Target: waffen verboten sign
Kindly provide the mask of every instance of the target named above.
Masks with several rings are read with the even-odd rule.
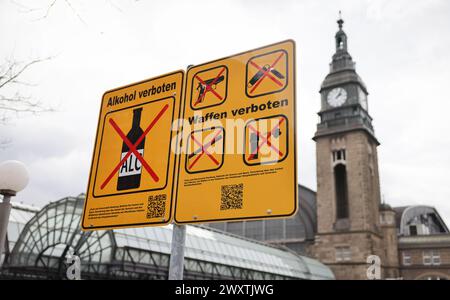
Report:
[[[295,42],[289,40],[188,68],[186,76],[185,96],[182,108],[183,114],[182,146],[178,168],[177,195],[174,217],[176,223],[191,223],[288,217],[294,214],[297,208],[296,148],[295,87]]]

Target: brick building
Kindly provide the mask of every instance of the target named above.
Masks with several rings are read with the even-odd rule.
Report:
[[[396,215],[396,223],[398,231],[398,248],[400,268],[402,278],[407,279],[450,279],[450,235],[447,227],[435,209],[427,206],[410,206],[394,208]]]
[[[293,219],[218,223],[210,226],[241,235],[286,247],[300,254],[313,256],[332,269],[337,279],[367,279],[368,257],[374,255],[380,257],[380,278],[431,279],[450,279],[450,234],[445,224],[435,209],[427,206],[416,206],[393,208],[381,202],[377,149],[380,144],[375,135],[368,105],[368,89],[356,71],[355,65],[348,51],[348,38],[343,29],[343,19],[337,21],[339,28],[335,36],[335,52],[332,58],[329,74],[325,78],[320,88],[321,100],[320,120],[313,138],[316,143],[317,193],[299,185],[299,211]]]

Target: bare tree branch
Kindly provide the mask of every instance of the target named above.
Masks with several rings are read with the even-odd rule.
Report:
[[[31,96],[24,96],[17,86],[33,86],[33,84],[20,80],[26,70],[27,71],[33,65],[52,59],[52,57],[48,57],[43,59],[35,59],[25,63],[13,60],[7,60],[2,64],[0,66],[0,124],[4,124],[8,122],[12,114],[18,116],[25,113],[37,114],[45,112],[50,112],[55,111],[55,109],[44,104],[41,101],[33,100]]]
[[[49,16],[50,12],[54,6],[55,6],[58,1],[59,0],[49,0],[49,4],[44,7],[36,8],[31,8],[21,3],[16,0],[11,0],[11,2],[23,10],[20,12],[27,13],[32,13],[40,11],[46,11],[42,14],[43,15],[32,21],[39,21],[45,19]],[[87,24],[72,4],[70,0],[63,0],[64,2],[84,25],[88,25]]]
[[[1,138],[0,141],[0,150],[3,150],[7,148],[11,145],[12,141],[10,138]],[[1,122],[1,118],[0,120]]]
[[[20,8],[19,12],[24,13],[31,13],[39,10],[41,9],[35,8],[31,8],[27,6],[26,6],[21,3],[17,1],[11,0],[12,3]]]
[[[123,13],[123,10],[117,5],[112,1],[110,1],[106,0],[106,2],[110,4],[110,6],[111,6],[121,13]]]
[[[57,1],[58,0],[53,0],[47,8],[45,15],[44,15],[41,17],[37,19],[34,20],[36,21],[40,21],[38,20],[46,19],[48,16],[51,9],[55,4]]]
[[[87,25],[87,23],[85,22],[74,8],[70,2],[69,0],[64,0],[67,5],[71,8],[73,12],[79,19],[83,24]]]
[[[51,59],[51,57],[47,57],[49,58],[40,59],[36,59],[29,62],[22,66],[21,66],[19,70],[14,70],[21,64],[18,62],[9,62],[9,66],[7,63],[7,68],[5,72],[2,74],[0,74],[0,89],[4,87],[6,85],[12,83],[27,69],[32,65],[43,61]]]

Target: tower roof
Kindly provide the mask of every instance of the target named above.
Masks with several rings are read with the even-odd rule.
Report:
[[[342,26],[344,22],[342,18],[342,13],[343,12],[339,11],[339,20],[338,18],[337,22],[339,26],[339,29],[342,29]]]
[[[429,232],[426,234],[448,234],[449,230],[448,228],[436,209],[434,207],[422,205],[414,205],[410,206],[395,207],[393,208],[396,214],[396,224],[398,231],[399,235],[407,236],[411,235],[409,228],[410,225],[416,225],[421,224],[428,228]]]
[[[372,119],[368,112],[367,98],[368,92],[365,84],[356,71],[354,63],[351,56],[348,51],[348,38],[343,29],[344,20],[340,14],[337,21],[338,29],[334,37],[335,41],[335,53],[333,54],[329,72],[323,81],[320,88],[321,98],[321,111],[318,113],[320,117],[320,122],[317,126],[317,130],[315,134],[314,139],[325,136],[339,134],[346,132],[362,130],[368,133],[374,143],[379,146],[379,143],[375,136],[374,130],[372,124]],[[329,102],[334,98],[332,91],[336,88],[340,88],[336,90],[340,96],[343,89],[340,105],[335,105]]]
[[[323,82],[320,91],[327,88],[331,88],[342,84],[351,82],[359,84],[367,94],[367,87],[359,76],[356,72],[354,63],[351,56],[348,51],[348,39],[346,34],[343,29],[344,20],[342,18],[341,11],[339,11],[339,18],[337,21],[338,26],[338,30],[335,35],[335,45],[336,47],[335,52],[332,57],[332,61],[330,64],[330,71]]]

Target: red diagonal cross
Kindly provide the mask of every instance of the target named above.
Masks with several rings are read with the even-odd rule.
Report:
[[[116,166],[102,184],[100,188],[102,189],[106,186],[123,164],[128,158],[133,152],[136,157],[141,163],[153,179],[155,182],[159,181],[159,177],[157,175],[148,164],[141,155],[135,148],[141,143],[144,138],[159,120],[168,108],[170,105],[166,104],[157,115],[138,139],[134,145],[133,145],[119,127],[111,117],[109,120],[109,122],[129,148],[129,150],[122,160]]]
[[[203,145],[198,141],[197,141],[193,135],[194,134],[191,134],[191,138],[195,143],[201,147],[201,151],[194,161],[193,161],[189,167],[190,170],[197,162],[203,154],[207,154],[210,159],[217,165],[219,165],[219,163],[217,160],[212,154],[207,151],[207,149],[213,142],[222,139],[222,136],[218,137],[218,135],[222,132],[221,130],[217,132],[210,142],[204,145]]]
[[[258,136],[262,139],[262,141],[258,146],[255,152],[250,155],[247,160],[252,160],[256,155],[262,146],[267,143],[267,145],[271,147],[274,151],[278,153],[279,156],[282,156],[283,154],[279,149],[272,145],[271,141],[270,140],[271,135],[273,135],[274,131],[279,128],[279,127],[282,123],[284,120],[284,118],[281,118],[274,128],[270,131],[271,132],[266,133],[266,137],[265,137],[257,130],[252,126],[251,125],[247,126],[252,130],[256,132]]]
[[[250,63],[258,69],[258,71],[263,71],[264,73],[262,76],[256,83],[250,91],[250,93],[254,93],[252,92],[256,89],[266,76],[273,80],[274,82],[280,86],[284,85],[270,74],[270,72],[278,62],[284,54],[284,52],[282,52],[270,66],[266,71],[262,70],[264,69],[252,61]]]
[[[225,67],[223,67],[221,71],[219,73],[209,85],[204,82],[198,75],[195,75],[195,78],[200,81],[201,84],[206,86],[205,90],[202,95],[198,98],[194,104],[195,107],[205,96],[208,91],[212,92],[218,99],[223,100],[223,97],[216,92],[216,91],[212,89],[212,87],[216,82],[224,71],[225,71]]]

